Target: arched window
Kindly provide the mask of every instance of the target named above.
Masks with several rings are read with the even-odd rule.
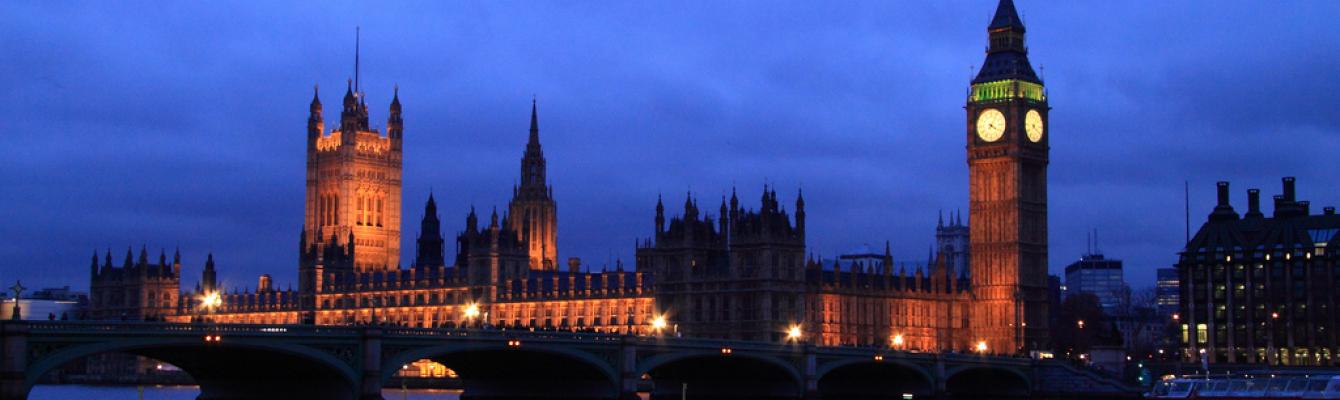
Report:
[[[367,197],[363,194],[358,194],[358,210],[357,225],[365,225],[367,221],[367,204]]]
[[[384,206],[384,195],[379,195],[376,201],[376,208],[375,206],[376,214],[376,226],[383,226]]]

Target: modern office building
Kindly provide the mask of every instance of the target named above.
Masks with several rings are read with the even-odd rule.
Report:
[[[1178,310],[1180,302],[1179,283],[1178,273],[1176,268],[1159,268],[1156,272],[1157,276],[1156,279],[1155,295],[1156,309],[1160,315],[1169,318]]]
[[[1129,302],[1129,287],[1124,283],[1123,270],[1123,264],[1121,260],[1105,258],[1103,254],[1086,254],[1065,268],[1065,284],[1067,296],[1079,293],[1090,293],[1097,297],[1104,312],[1109,315],[1114,315]]]

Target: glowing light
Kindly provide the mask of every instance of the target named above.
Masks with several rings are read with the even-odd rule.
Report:
[[[669,325],[664,315],[660,315],[662,316],[657,316],[653,319],[651,324],[653,329],[660,331],[664,329]]]
[[[979,341],[976,345],[975,347],[976,351],[981,352],[986,352],[988,348],[986,342],[984,341]]]
[[[222,304],[222,298],[218,292],[210,292],[201,296],[201,306],[207,308],[216,308]]]
[[[722,347],[720,351],[722,355],[731,355],[733,351],[730,347]]]
[[[1085,322],[1082,320],[1078,320],[1077,323],[1077,325],[1079,329],[1083,329],[1085,325]]]
[[[517,339],[509,339],[506,343],[508,347],[512,348],[516,348],[520,346],[521,345],[521,341]]]
[[[874,360],[874,361],[879,362],[883,361],[884,358],[882,354],[876,354],[873,356]]]
[[[1277,312],[1272,312],[1271,316],[1273,320],[1274,319],[1278,319],[1279,317],[1279,313]]]
[[[902,334],[897,334],[892,338],[892,342],[893,346],[897,347],[901,347],[904,343],[904,338]]]
[[[1172,319],[1175,321],[1180,320],[1180,314],[1176,313],[1175,313],[1173,314],[1172,315]]]
[[[790,340],[799,340],[802,335],[802,328],[798,325],[791,325],[787,332],[787,338]]]
[[[221,341],[221,336],[219,335],[205,335],[203,340],[207,343],[217,343]]]
[[[472,320],[480,315],[480,310],[478,304],[472,303],[465,308],[464,312],[464,316],[468,319]]]

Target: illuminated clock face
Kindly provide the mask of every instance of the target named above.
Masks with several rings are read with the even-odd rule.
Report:
[[[1043,139],[1042,138],[1044,133],[1044,123],[1042,118],[1037,110],[1029,110],[1026,115],[1025,122],[1026,133],[1029,140],[1036,143]]]
[[[985,110],[980,113],[976,123],[976,130],[978,137],[987,142],[993,142],[998,140],[1003,136],[1006,120],[1002,112],[994,108]]]

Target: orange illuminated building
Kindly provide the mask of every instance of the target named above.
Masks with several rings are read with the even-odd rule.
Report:
[[[370,127],[363,94],[352,84],[345,95],[339,128],[325,133],[320,100],[313,98],[308,128],[307,200],[304,229],[300,238],[299,288],[279,290],[266,283],[256,291],[226,293],[213,284],[212,266],[206,270],[208,284],[182,297],[172,321],[208,320],[224,323],[388,324],[411,327],[480,327],[668,335],[781,342],[798,340],[823,345],[860,345],[919,351],[971,351],[1012,354],[1046,347],[1046,229],[1047,103],[1045,90],[1028,63],[1022,25],[1011,1],[1003,0],[990,26],[987,59],[967,98],[967,157],[970,174],[970,207],[968,228],[967,272],[955,268],[965,256],[942,253],[920,266],[896,266],[888,251],[854,263],[828,265],[807,251],[805,199],[798,192],[790,212],[779,199],[775,188],[765,187],[755,209],[742,204],[734,191],[713,214],[700,209],[697,198],[686,196],[681,214],[667,218],[665,203],[657,199],[653,235],[637,241],[635,267],[592,272],[577,258],[568,258],[564,269],[557,265],[557,207],[547,180],[536,106],[532,104],[529,135],[521,160],[520,181],[502,215],[494,208],[484,221],[472,207],[455,239],[456,257],[448,259],[435,197],[427,196],[411,265],[399,267],[402,121],[398,94],[393,97],[385,137]]]

